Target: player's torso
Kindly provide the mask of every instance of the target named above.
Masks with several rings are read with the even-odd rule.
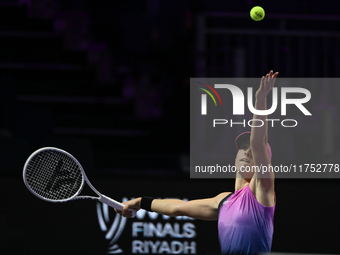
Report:
[[[237,191],[228,198],[220,207],[218,225],[219,235],[222,251],[222,252],[232,254],[239,252],[242,254],[251,254],[251,252],[255,250],[260,251],[270,251],[271,241],[273,230],[272,221],[270,218],[270,212],[268,215],[268,210],[257,202],[249,187],[246,187]]]

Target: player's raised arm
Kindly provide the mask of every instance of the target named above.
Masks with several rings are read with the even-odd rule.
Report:
[[[250,144],[255,166],[267,166],[271,165],[271,160],[269,155],[267,146],[268,140],[268,125],[266,120],[268,116],[262,115],[254,114],[253,119],[259,119],[263,121],[264,125],[260,127],[252,127],[251,132],[250,140]],[[274,191],[274,177],[275,177],[273,172],[268,171],[268,173],[258,172],[253,176],[255,185],[254,190],[256,193],[257,200],[261,200],[262,204],[273,205]],[[267,110],[267,96],[271,91],[274,86],[275,82],[278,72],[275,73],[271,70],[267,75],[262,77],[259,88],[256,93],[255,98],[255,109],[260,110]]]
[[[133,209],[138,210],[142,208],[148,211],[152,211],[158,213],[174,217],[177,216],[186,216],[191,217],[196,219],[207,220],[218,220],[218,206],[220,201],[231,192],[225,192],[221,193],[215,197],[210,198],[193,200],[189,201],[185,201],[177,199],[156,199],[148,197],[140,197],[123,203],[125,206],[121,212],[115,210],[122,215],[127,217],[131,217],[131,213],[127,209]]]

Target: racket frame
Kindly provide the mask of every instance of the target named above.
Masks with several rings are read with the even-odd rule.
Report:
[[[121,203],[102,194],[96,189],[94,187],[91,183],[87,177],[83,168],[79,162],[74,156],[67,152],[61,149],[54,147],[44,147],[37,150],[30,155],[26,161],[23,170],[23,179],[26,186],[30,192],[41,199],[45,201],[57,203],[61,203],[81,199],[90,199],[99,201],[108,205],[109,206],[121,211],[123,209],[124,205]],[[26,175],[28,165],[35,156],[43,151],[47,151],[49,150],[57,151],[70,157],[79,167],[82,173],[82,179],[80,187],[76,193],[71,197],[66,199],[62,199],[58,200],[48,199],[42,196],[37,193],[29,186]],[[83,189],[86,181],[89,186],[99,197],[86,196],[78,196]],[[132,209],[132,211],[135,216],[136,211]]]

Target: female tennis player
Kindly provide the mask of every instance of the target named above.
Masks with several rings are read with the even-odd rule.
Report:
[[[268,172],[264,173],[255,171],[248,171],[252,166],[271,165],[271,151],[268,141],[266,116],[254,115],[253,119],[261,119],[265,124],[260,127],[252,127],[251,132],[247,132],[243,133],[236,138],[235,143],[238,150],[235,161],[236,170],[237,169],[234,192],[223,192],[212,198],[187,201],[172,199],[155,199],[151,197],[140,197],[123,203],[125,206],[123,210],[117,212],[126,217],[131,217],[131,213],[129,209],[139,210],[140,208],[151,211],[170,216],[187,216],[204,220],[218,220],[218,231],[222,254],[254,254],[270,252],[271,250],[273,231],[273,220],[275,208],[274,173]],[[255,108],[259,110],[267,110],[266,98],[268,94],[273,88],[278,72],[274,73],[271,70],[267,75],[262,77],[259,88],[256,93]]]

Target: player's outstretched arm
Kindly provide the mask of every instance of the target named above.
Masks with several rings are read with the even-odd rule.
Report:
[[[224,192],[212,198],[201,199],[186,201],[175,199],[154,199],[151,204],[151,211],[173,217],[178,216],[186,216],[191,217],[196,219],[207,220],[218,220],[218,206],[220,201],[231,192]],[[141,207],[141,197],[122,203],[126,206],[122,209],[122,212],[116,211],[122,215],[126,217],[131,217],[131,212],[128,211],[128,209],[133,209],[138,211]]]
[[[267,110],[267,96],[273,88],[275,83],[276,77],[278,76],[278,72],[275,73],[271,70],[267,75],[262,77],[260,84],[260,86],[255,95],[255,110]],[[266,151],[266,147],[268,140],[268,125],[266,120],[268,116],[264,115],[260,115],[254,114],[254,119],[259,119],[263,121],[264,125],[260,127],[253,126],[251,130],[251,135],[250,142],[253,149],[258,149],[258,147],[264,147],[264,151]]]
[[[253,158],[256,166],[267,166],[271,165],[271,159],[270,159],[267,151],[268,133],[268,125],[266,120],[268,116],[254,114],[254,119],[259,119],[263,121],[264,125],[260,127],[252,127],[251,131],[250,144]],[[255,182],[251,183],[252,190],[253,190],[258,201],[262,204],[268,206],[272,206],[274,203],[274,177],[275,177],[273,172],[267,171],[269,172],[262,173],[256,172],[253,178]],[[255,96],[255,108],[258,110],[267,110],[267,96],[272,89],[273,89],[278,72],[275,73],[271,70],[267,75],[262,77],[259,88]]]

